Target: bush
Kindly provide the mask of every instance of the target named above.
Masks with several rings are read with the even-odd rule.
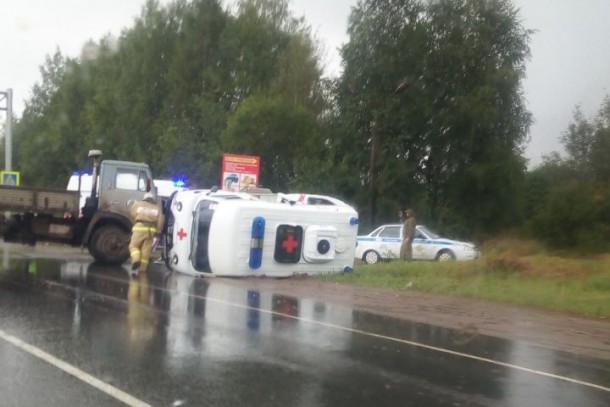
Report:
[[[530,223],[532,234],[546,243],[553,248],[560,249],[574,249],[584,252],[600,252],[608,249],[609,228],[604,222],[600,204],[596,197],[596,192],[593,186],[584,182],[572,181],[565,184],[552,188],[545,200],[545,205],[541,206],[534,215]]]

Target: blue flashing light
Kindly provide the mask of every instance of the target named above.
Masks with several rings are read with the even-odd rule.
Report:
[[[350,225],[355,226],[353,225],[358,225],[359,223],[359,219],[355,217],[351,217],[350,220]]]
[[[182,188],[187,186],[187,184],[186,180],[184,176],[177,176],[172,179],[173,185],[178,188]]]

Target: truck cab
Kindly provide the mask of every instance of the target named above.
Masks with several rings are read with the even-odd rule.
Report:
[[[104,263],[120,264],[129,258],[128,247],[132,224],[129,213],[129,209],[135,201],[142,199],[146,192],[151,192],[158,201],[152,175],[148,164],[111,160],[104,160],[99,165],[99,178],[96,173],[96,167],[94,167],[93,182],[91,194],[86,200],[82,212],[86,227],[82,241],[94,258]]]

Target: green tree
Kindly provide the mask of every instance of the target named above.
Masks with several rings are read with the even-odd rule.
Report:
[[[482,233],[508,226],[519,219],[519,205],[506,206],[506,198],[520,193],[526,165],[521,155],[531,119],[525,108],[521,88],[530,32],[521,26],[518,13],[510,1],[460,0],[443,0],[428,2],[413,0],[372,0],[359,3],[349,19],[350,41],[342,49],[345,71],[338,88],[338,100],[342,117],[350,130],[337,144],[356,146],[352,162],[371,200],[367,215],[374,221],[377,201],[382,204],[379,215],[384,219],[392,218],[399,206],[383,205],[387,201],[412,206],[425,218],[448,229]]]
[[[610,228],[608,222],[603,220],[604,215],[602,209],[608,210],[608,205],[603,203],[610,197],[606,190],[598,190],[594,183],[568,179],[550,189],[545,203],[544,210],[539,210],[532,219],[531,223],[535,236],[539,238],[554,248],[573,250],[577,249],[587,252],[603,251],[609,249],[608,238],[610,236]]]
[[[610,155],[610,97],[606,96],[595,120],[594,127],[594,137],[592,141],[592,146],[590,150],[590,162],[596,181],[610,185],[610,160],[607,159]]]
[[[62,106],[65,94],[61,94],[69,68],[75,62],[63,57],[58,49],[53,56],[47,56],[45,63],[40,69],[42,78],[41,82],[34,85],[31,98],[26,101],[23,117],[16,124],[14,134],[14,152],[15,157],[13,166],[21,172],[21,181],[22,185],[41,186],[65,186],[69,172],[65,168],[73,169],[66,157],[66,151],[62,149],[63,140],[61,134],[61,129],[66,127],[69,118]],[[59,173],[64,170],[62,178]]]
[[[424,52],[426,41],[426,25],[423,17],[424,5],[417,1],[370,1],[359,3],[350,16],[348,28],[350,40],[341,50],[345,70],[337,85],[338,126],[341,130],[332,141],[337,160],[350,168],[355,181],[348,184],[358,186],[354,200],[359,207],[367,208],[364,214],[369,223],[376,223],[377,207],[390,202],[396,204],[394,208],[387,207],[379,211],[382,219],[394,218],[399,204],[414,205],[422,189],[421,183],[414,181],[418,164],[423,154],[422,147],[417,141],[423,113],[418,102],[422,88],[413,81],[422,75],[422,67],[418,59]],[[407,92],[393,93],[401,83],[408,85]]]
[[[238,41],[228,47],[235,56],[235,91],[232,105],[234,110],[229,118],[223,136],[223,151],[258,155],[262,158],[261,183],[276,190],[285,190],[297,187],[306,188],[319,184],[319,178],[312,177],[312,173],[320,174],[319,170],[325,158],[324,140],[321,136],[318,120],[326,109],[316,44],[308,28],[301,19],[294,19],[288,12],[287,2],[282,0],[249,0],[240,2],[236,23],[231,30],[231,38]]]
[[[276,114],[280,118],[293,115],[305,128],[299,130],[291,125],[290,130],[306,139],[318,137],[317,121],[326,107],[319,82],[320,74],[316,44],[303,20],[291,17],[286,0],[241,0],[235,16],[222,8],[220,0],[178,0],[163,7],[156,1],[149,0],[132,26],[124,30],[118,39],[107,36],[99,40],[86,43],[79,58],[67,60],[58,52],[42,68],[43,82],[34,89],[34,94],[18,127],[21,138],[19,157],[27,166],[28,177],[43,185],[64,186],[67,170],[84,169],[87,149],[100,148],[108,158],[149,162],[159,178],[183,173],[195,186],[210,186],[220,179],[220,159],[225,149],[221,135],[233,115],[250,115],[251,107],[239,114],[242,103],[247,99],[260,100],[281,99],[292,112]],[[241,134],[246,149],[256,144]],[[296,153],[289,150],[276,152],[277,156]],[[300,164],[304,161],[286,157],[287,161]],[[291,168],[291,180],[300,172]],[[41,150],[49,152],[42,159],[38,156]]]
[[[224,144],[230,152],[261,156],[262,167],[261,179],[265,186],[277,191],[287,191],[299,177],[299,170],[306,172],[310,168],[312,153],[315,158],[315,150],[320,151],[322,143],[314,137],[317,126],[315,117],[309,111],[302,107],[293,105],[280,98],[269,98],[252,96],[246,99],[238,111],[229,120],[224,139]]]
[[[526,201],[528,224],[532,235],[545,241],[553,248],[577,248],[588,251],[597,251],[606,250],[610,247],[607,243],[610,239],[610,174],[607,157],[610,152],[610,100],[606,97],[596,117],[592,119],[586,118],[579,107],[575,108],[573,120],[560,138],[568,156],[562,157],[556,152],[544,158],[543,164],[528,174],[528,191]]]
[[[560,139],[568,155],[566,164],[570,166],[583,176],[591,176],[593,169],[591,165],[593,142],[595,138],[595,130],[593,125],[587,120],[578,105],[573,113],[573,122],[569,124],[568,128],[562,135]]]

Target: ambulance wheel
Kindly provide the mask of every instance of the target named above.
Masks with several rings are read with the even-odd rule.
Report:
[[[368,250],[370,251],[365,252],[363,256],[363,261],[368,264],[375,264],[379,262],[381,258],[380,259],[380,255],[377,252],[373,250]]]
[[[116,265],[124,263],[129,257],[129,252],[128,248],[130,235],[125,229],[115,225],[107,225],[99,228],[94,233],[89,244],[89,251],[94,258],[98,261],[105,264]]]

